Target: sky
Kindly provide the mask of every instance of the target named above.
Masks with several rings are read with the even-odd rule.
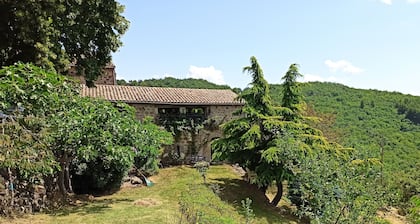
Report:
[[[305,76],[299,81],[322,81],[339,83],[355,88],[393,91],[420,96],[420,0],[234,0],[152,0],[118,0],[125,8],[124,16],[130,21],[130,27],[122,38],[123,45],[113,56],[118,79],[135,80],[170,77],[181,78],[202,78],[218,84],[226,84],[232,87],[245,88],[251,80],[251,75],[242,72],[242,68],[250,64],[249,60],[251,56],[255,56],[263,70],[265,77],[270,84],[281,84],[281,78],[293,62],[299,64],[299,70]]]

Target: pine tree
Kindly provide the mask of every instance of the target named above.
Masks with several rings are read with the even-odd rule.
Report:
[[[244,100],[245,104],[242,109],[237,112],[239,118],[230,121],[222,125],[223,137],[214,141],[213,145],[214,157],[219,159],[226,160],[237,163],[249,172],[255,172],[256,177],[252,182],[258,185],[264,193],[270,184],[275,183],[278,189],[275,197],[270,203],[276,207],[282,196],[283,192],[283,181],[292,178],[297,173],[293,170],[294,164],[299,163],[299,157],[304,156],[316,148],[331,149],[333,148],[322,135],[320,131],[307,125],[301,114],[303,103],[296,80],[297,77],[302,76],[298,71],[296,64],[292,64],[284,77],[283,92],[284,96],[280,107],[273,106],[269,93],[269,86],[267,82],[264,78],[263,72],[255,57],[250,57],[251,65],[244,68],[244,72],[248,72],[252,77],[252,81],[249,88],[244,90],[238,97],[239,100]]]

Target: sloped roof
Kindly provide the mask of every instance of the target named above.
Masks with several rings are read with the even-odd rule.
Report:
[[[160,104],[171,104],[194,105],[242,105],[243,103],[237,100],[236,101],[237,94],[230,90],[210,89],[199,89],[177,88],[155,87],[132,86],[112,85],[97,85],[93,88],[89,88],[84,85],[82,85],[81,95],[96,98],[101,98],[112,101],[120,101],[128,103],[137,103]]]

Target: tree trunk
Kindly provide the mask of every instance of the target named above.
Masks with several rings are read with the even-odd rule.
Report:
[[[270,203],[269,199],[266,195],[266,191],[267,193],[268,186],[262,186],[258,188],[263,194],[265,198],[265,200],[267,204]]]
[[[283,185],[281,181],[277,181],[277,192],[275,196],[271,202],[271,205],[276,206],[277,206],[281,199],[283,194]]]
[[[65,173],[65,182],[67,190],[69,193],[73,193],[71,181],[69,170],[69,163],[67,160],[66,164]]]
[[[64,198],[65,197],[66,197],[68,192],[67,189],[68,182],[66,178],[67,159],[68,157],[66,152],[63,152],[62,158],[60,159],[60,163],[61,169],[59,173],[58,180],[58,185],[60,192]]]
[[[263,193],[265,194],[268,188],[268,186],[262,186],[258,188],[260,189],[259,190]]]
[[[60,192],[63,197],[67,195],[67,191],[65,185],[65,171],[64,164],[62,164],[61,167],[61,169],[59,173],[58,180],[58,185]]]

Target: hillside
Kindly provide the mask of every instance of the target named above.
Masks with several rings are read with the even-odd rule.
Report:
[[[420,127],[418,118],[420,114],[420,97],[405,95],[400,93],[371,90],[366,90],[350,88],[339,84],[314,82],[304,84],[302,90],[308,106],[314,110],[316,115],[323,119],[318,126],[327,136],[346,146],[353,147],[367,156],[381,158],[381,145],[383,150],[384,175],[393,188],[401,188],[404,197],[419,193],[420,179],[419,173],[420,167]],[[281,97],[281,85],[271,85],[271,95],[277,103]]]
[[[160,87],[169,87],[186,88],[190,88],[213,89],[230,89],[230,87],[226,85],[221,85],[215,84],[203,79],[195,79],[191,78],[185,79],[179,79],[171,77],[167,77],[163,79],[155,79],[137,80],[139,81],[133,80],[128,81],[122,80],[117,80],[117,84],[120,85],[141,86]]]

